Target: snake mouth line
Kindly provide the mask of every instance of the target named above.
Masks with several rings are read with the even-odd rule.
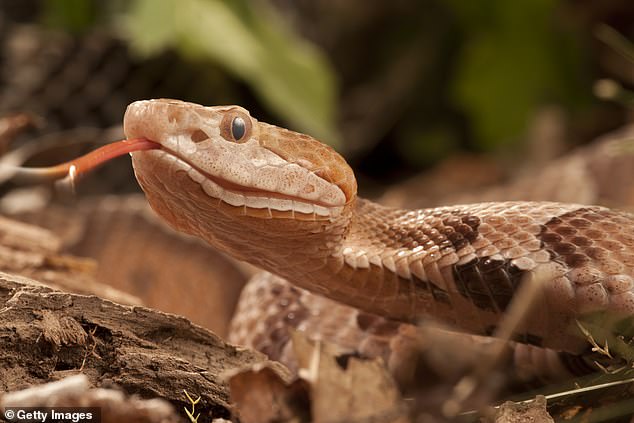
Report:
[[[192,180],[198,183],[207,195],[232,206],[255,211],[251,214],[260,217],[285,217],[307,219],[327,218],[340,213],[344,206],[328,204],[282,193],[244,186],[211,174],[160,143],[144,138],[134,138],[110,143],[74,160],[54,166],[35,168],[26,168],[18,166],[5,166],[17,177],[34,181],[62,179],[69,179],[73,183],[78,178],[93,171],[100,166],[116,157],[126,154],[149,154],[159,155],[158,159],[165,160],[167,156],[173,161],[179,164]]]
[[[160,148],[153,150],[154,154],[169,156],[173,160],[184,170],[193,181],[199,184],[208,196],[218,199],[231,206],[259,210],[267,210],[290,213],[290,217],[297,217],[298,214],[308,218],[329,217],[340,211],[344,207],[331,205],[321,202],[308,200],[303,198],[282,193],[244,186],[209,173],[193,163],[162,145]],[[145,153],[152,153],[151,150]]]

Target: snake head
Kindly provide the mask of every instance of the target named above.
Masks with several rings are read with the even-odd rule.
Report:
[[[160,149],[132,153],[136,176],[154,208],[169,221],[186,220],[203,210],[221,211],[224,215],[254,217],[259,219],[286,220],[332,221],[339,218],[352,204],[356,197],[356,181],[352,171],[343,158],[331,148],[308,136],[256,121],[244,108],[236,106],[205,107],[196,104],[173,100],[160,99],[133,102],[128,108],[124,118],[124,130],[128,139],[145,138],[161,145]]]

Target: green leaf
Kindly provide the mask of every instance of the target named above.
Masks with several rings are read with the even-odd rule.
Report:
[[[276,15],[263,4],[234,0],[135,0],[127,18],[125,26],[135,49],[145,54],[153,54],[172,46],[192,57],[208,59],[220,64],[232,74],[244,80],[274,112],[287,121],[291,127],[314,136],[332,144],[338,143],[339,137],[335,125],[336,88],[332,70],[322,54],[314,47],[291,32]]]

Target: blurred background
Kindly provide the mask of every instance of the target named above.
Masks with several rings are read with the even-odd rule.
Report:
[[[391,185],[436,166],[447,172],[466,168],[467,178],[488,172],[494,180],[527,163],[545,162],[631,120],[634,82],[634,3],[630,0],[585,1],[541,0],[510,2],[503,0],[462,1],[446,0],[370,2],[359,0],[24,0],[0,2],[0,116],[27,112],[36,123],[28,136],[86,127],[104,129],[119,125],[127,103],[142,98],[171,97],[209,105],[241,104],[258,119],[312,135],[336,147],[349,159],[359,176],[362,193],[375,196]],[[90,190],[112,191],[112,184]],[[61,158],[48,156],[34,165]],[[109,136],[92,132],[88,138]]]

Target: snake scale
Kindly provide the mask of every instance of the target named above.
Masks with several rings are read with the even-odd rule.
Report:
[[[238,106],[209,107],[173,100],[149,100],[132,103],[125,114],[124,127],[127,138],[147,138],[160,146],[156,149],[131,153],[135,174],[152,208],[175,229],[201,238],[222,251],[275,274],[273,289],[255,285],[250,290],[250,300],[276,291],[281,298],[272,300],[294,327],[302,327],[302,320],[310,321],[310,307],[289,306],[289,298],[308,298],[303,289],[364,311],[351,319],[340,321],[343,333],[347,324],[370,327],[380,319],[385,333],[428,316],[472,334],[492,335],[519,288],[527,281],[538,282],[538,301],[516,330],[516,340],[578,355],[588,349],[588,341],[575,330],[575,321],[586,315],[606,313],[627,322],[634,313],[634,216],[599,206],[545,202],[495,202],[411,210],[389,208],[358,197],[353,171],[333,149],[306,135],[259,122]],[[245,322],[235,321],[233,340],[264,344],[248,331],[264,323],[249,315],[254,302],[241,306]],[[325,320],[350,318],[351,308],[317,307]],[[275,328],[268,328],[267,336],[275,338]],[[260,297],[261,306],[271,299]],[[290,289],[281,278],[294,285]]]

